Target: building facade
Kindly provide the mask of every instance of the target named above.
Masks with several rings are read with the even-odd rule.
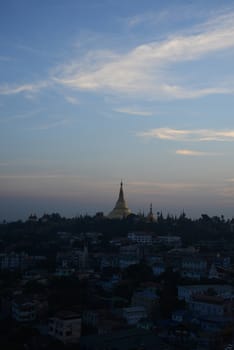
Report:
[[[63,312],[54,317],[49,319],[49,335],[58,340],[59,340],[65,344],[67,344],[78,343],[81,335],[81,318],[80,314],[73,313]]]

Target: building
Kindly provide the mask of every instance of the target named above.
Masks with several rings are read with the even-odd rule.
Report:
[[[182,277],[187,278],[198,280],[208,277],[208,266],[207,262],[204,258],[197,256],[192,256],[190,257],[186,257],[182,259],[182,263],[181,272]]]
[[[191,301],[194,296],[199,295],[205,294],[211,290],[218,296],[225,297],[231,297],[233,293],[233,288],[231,285],[223,284],[196,284],[194,285],[179,285],[178,288],[178,298],[179,300],[183,300],[187,302]]]
[[[127,322],[129,325],[133,325],[137,324],[140,320],[147,317],[147,313],[145,307],[141,306],[133,306],[131,307],[123,308],[123,317]]]
[[[228,298],[224,298],[219,296],[199,295],[201,296],[195,296],[189,304],[189,309],[192,313],[199,323],[202,330],[210,332],[215,332],[219,331],[233,327],[232,308],[233,306],[232,299]]]
[[[18,322],[22,323],[26,323],[31,322],[36,320],[37,313],[36,312],[36,305],[33,301],[25,300],[21,297],[17,297],[12,303],[12,318]]]
[[[157,243],[161,244],[165,246],[171,247],[178,248],[182,246],[182,241],[180,236],[164,235],[166,236],[158,236],[157,239]]]
[[[108,218],[111,219],[122,219],[127,217],[131,212],[127,205],[127,204],[124,198],[123,185],[122,181],[121,180],[119,196],[115,206],[113,210],[109,213]]]
[[[11,312],[12,318],[16,321],[20,323],[29,323],[47,316],[48,308],[48,301],[46,296],[37,294],[33,295],[28,295],[18,294],[20,295],[16,295],[12,301],[11,306]]]
[[[74,249],[70,250],[72,251],[62,251],[57,253],[56,260],[57,267],[58,269],[65,268],[72,270],[72,269],[82,271],[88,269],[89,263],[89,256],[88,249],[85,245],[83,249],[84,250]]]
[[[196,315],[202,315],[218,317],[221,316],[231,316],[232,314],[232,300],[229,298],[224,298],[219,296],[199,295],[198,296],[194,296],[192,300],[189,303],[189,309]]]
[[[8,253],[4,253],[0,254],[0,266],[1,270],[8,270],[12,271],[19,270],[25,270],[28,266],[31,259],[27,253],[21,252],[19,253],[12,252]]]
[[[78,343],[81,335],[81,315],[76,313],[70,312],[62,312],[60,313],[54,317],[49,319],[49,332],[48,330],[49,335],[58,340],[59,340],[65,344],[67,344]]]
[[[138,244],[147,245],[152,245],[153,243],[153,235],[152,233],[142,232],[131,232],[129,233],[128,234],[128,240],[132,241]]]

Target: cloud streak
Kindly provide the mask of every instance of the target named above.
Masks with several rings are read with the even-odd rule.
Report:
[[[136,134],[138,136],[146,138],[155,138],[163,140],[180,141],[225,141],[234,142],[234,130],[222,130],[202,129],[188,130],[184,129],[162,128],[154,128],[156,129],[151,129],[147,131]]]
[[[176,150],[176,154],[178,155],[187,156],[214,156],[221,155],[217,153],[205,152],[201,151],[197,151],[186,149],[178,149],[180,150]]]
[[[153,113],[149,111],[139,110],[131,108],[117,108],[115,109],[114,110],[114,111],[119,113],[131,115],[140,116],[152,116]]]
[[[234,83],[224,78],[222,83],[208,85],[201,75],[197,83],[193,80],[192,85],[187,77],[178,76],[172,68],[177,64],[184,62],[195,62],[215,53],[234,49],[234,11],[212,19],[184,34],[169,36],[166,40],[144,43],[124,53],[119,53],[108,49],[102,50],[90,50],[82,57],[76,58],[67,63],[55,67],[51,71],[47,80],[16,85],[0,85],[0,95],[32,94],[56,84],[62,85],[67,88],[86,91],[106,92],[114,94],[141,96],[153,99],[169,98],[174,99],[189,99],[218,94],[234,94]],[[132,19],[132,26],[145,20],[145,15]],[[66,100],[72,104],[78,104],[73,97],[67,95]],[[121,108],[117,111],[121,113]]]
[[[80,102],[77,98],[70,96],[66,96],[65,99],[67,102],[73,105],[79,105],[80,103]]]
[[[51,83],[48,81],[38,81],[40,82],[24,84],[11,86],[7,84],[3,85],[0,86],[0,95],[14,95],[22,93],[34,93],[39,91],[44,88],[48,87]]]
[[[180,86],[176,77],[173,78],[168,76],[167,67],[182,62],[189,62],[199,60],[214,53],[234,48],[234,12],[228,15],[219,17],[203,26],[199,33],[197,27],[194,34],[188,34],[173,36],[162,42],[157,41],[140,45],[124,54],[118,54],[105,51],[90,51],[79,63],[74,61],[61,68],[60,72],[53,78],[56,82],[68,87],[75,89],[90,91],[106,91],[132,94],[143,93],[151,96],[156,95],[156,98],[164,97],[175,98],[196,98],[213,94],[234,94],[234,86],[219,86],[215,87],[211,86],[193,86],[191,89],[186,86]],[[96,61],[89,58],[91,57],[99,57]]]

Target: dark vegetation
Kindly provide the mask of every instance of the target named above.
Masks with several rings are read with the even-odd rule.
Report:
[[[56,235],[58,231],[64,231],[78,234],[88,232],[101,232],[104,236],[103,243],[105,243],[105,237],[108,237],[108,241],[112,237],[119,237],[124,236],[131,231],[142,231],[155,232],[156,234],[165,235],[169,234],[182,236],[183,245],[193,244],[202,239],[210,240],[214,240],[222,238],[225,240],[232,239],[231,220],[225,220],[223,216],[217,216],[211,217],[203,213],[200,218],[196,219],[187,218],[184,213],[178,217],[169,215],[164,218],[162,214],[158,213],[157,222],[149,223],[143,218],[132,214],[128,218],[121,220],[109,220],[102,217],[81,216],[70,219],[62,217],[56,213],[41,218],[35,222],[29,220],[24,222],[20,221],[0,224],[0,248],[4,241],[8,245],[12,244],[11,249],[16,245],[15,249],[21,251],[23,250],[35,254],[39,254],[42,249],[44,254],[48,250],[53,254],[57,249]],[[47,245],[48,240],[52,241],[54,237],[54,242]]]

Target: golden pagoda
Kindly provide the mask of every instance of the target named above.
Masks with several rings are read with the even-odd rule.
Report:
[[[121,180],[120,187],[119,196],[115,206],[113,210],[108,214],[108,218],[113,219],[122,219],[127,217],[131,212],[127,205],[125,199],[124,200],[123,184]]]

